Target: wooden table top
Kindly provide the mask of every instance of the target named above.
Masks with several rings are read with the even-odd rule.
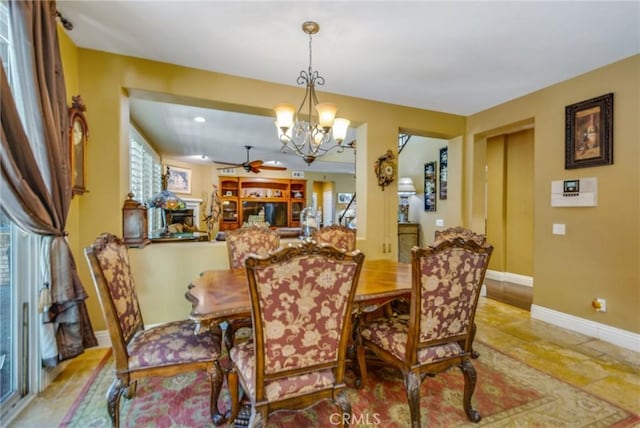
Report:
[[[194,305],[189,318],[197,322],[219,320],[242,317],[250,317],[251,312],[247,275],[243,268],[233,270],[212,270],[204,272],[190,284],[185,296]],[[361,272],[356,293],[355,302],[362,305],[372,302],[391,299],[411,295],[411,265],[387,260],[365,260]]]

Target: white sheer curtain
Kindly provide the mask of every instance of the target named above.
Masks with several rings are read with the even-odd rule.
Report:
[[[36,91],[35,72],[33,68],[33,47],[28,41],[24,26],[19,24],[25,22],[21,8],[9,8],[8,33],[6,56],[3,61],[11,90],[24,130],[27,135],[34,157],[42,174],[46,188],[51,194],[51,172],[49,165],[46,145],[44,144],[43,125]],[[49,288],[38,284],[51,284],[51,278],[49,264],[51,241],[50,237],[42,236],[40,259],[37,268],[40,274],[39,281],[31,285],[38,288],[40,294],[39,315],[40,325],[38,329],[38,335],[40,339],[40,351],[42,360],[57,359],[58,351],[55,334],[55,323],[44,322],[48,317],[44,315],[48,311],[51,300]]]

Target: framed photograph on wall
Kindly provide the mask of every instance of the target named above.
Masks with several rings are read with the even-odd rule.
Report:
[[[613,164],[613,92],[598,97],[567,106],[565,110],[565,169],[570,169]]]
[[[191,194],[191,170],[172,166],[169,166],[168,169],[167,190],[171,191],[175,193],[182,193]]]
[[[353,196],[353,194],[351,193],[338,193],[338,204],[348,204],[351,200]]]
[[[439,149],[439,175],[440,179],[439,190],[439,197],[442,201],[447,199],[448,165],[448,148],[444,147]]]
[[[424,170],[424,210],[428,212],[436,212],[436,161],[425,163]]]

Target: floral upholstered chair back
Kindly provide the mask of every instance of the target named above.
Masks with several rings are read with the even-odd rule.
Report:
[[[263,342],[264,354],[264,368],[266,375],[280,371],[314,366],[337,361],[341,350],[341,343],[350,324],[350,312],[363,257],[361,254],[354,258],[339,259],[333,248],[322,249],[310,243],[297,248],[288,248],[269,260],[250,259],[247,266],[254,313],[254,324],[258,343]]]
[[[328,244],[338,249],[343,250],[348,252],[356,250],[356,231],[341,225],[330,225],[322,228],[314,232],[312,239],[319,244]]]
[[[225,239],[229,257],[230,269],[236,269],[243,268],[246,257],[250,254],[265,255],[269,254],[279,249],[280,245],[280,237],[277,231],[258,225],[251,225],[227,232]]]
[[[470,352],[473,338],[472,329],[478,298],[492,250],[491,246],[479,246],[474,240],[468,241],[458,239],[444,242],[435,247],[413,249],[412,269],[413,283],[413,295],[411,304],[416,305],[415,314],[420,314],[410,321],[409,329],[413,327],[419,331],[418,342],[424,346],[433,346],[429,343],[447,340],[465,342],[464,350]]]
[[[486,242],[486,236],[483,234],[478,234],[468,229],[464,228],[460,226],[456,226],[441,230],[436,230],[434,237],[434,245],[438,244],[445,240],[449,240],[457,238],[461,238],[464,240],[471,240],[475,241],[478,245],[484,245]]]
[[[139,329],[143,329],[143,323],[133,278],[131,273],[128,252],[125,244],[115,235],[103,234],[94,242],[93,249],[101,269],[111,299],[114,303],[114,310],[121,328],[124,340],[128,342]]]
[[[346,351],[351,330],[351,311],[364,256],[361,252],[345,253],[329,246],[319,246],[313,242],[305,242],[298,246],[285,248],[268,257],[249,256],[246,263],[250,294],[253,325],[253,340],[238,343],[229,351],[234,367],[229,376],[229,388],[233,399],[239,379],[252,404],[252,420],[256,417],[262,419],[265,427],[271,409],[301,410],[319,401],[330,399],[345,415],[350,415],[350,405],[345,392],[344,376]],[[238,413],[238,401],[232,401],[231,419]],[[258,422],[249,426],[260,426]]]
[[[127,248],[123,241],[114,235],[105,233],[100,235],[91,246],[88,255],[90,265],[105,318],[118,325],[119,329],[113,328],[109,329],[113,347],[126,346],[137,332],[144,329],[144,326],[129,262]],[[121,350],[126,354],[125,349]]]

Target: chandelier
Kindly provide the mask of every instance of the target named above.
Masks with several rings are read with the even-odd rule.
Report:
[[[309,35],[309,65],[308,70],[301,70],[297,80],[298,85],[306,85],[305,96],[296,112],[294,104],[282,103],[274,107],[279,138],[283,145],[283,151],[291,150],[308,164],[336,147],[338,152],[342,152],[344,148],[343,144],[350,121],[346,119],[334,117],[338,108],[332,103],[319,103],[315,90],[315,85],[324,85],[325,80],[317,71],[312,70],[312,35],[319,31],[319,25],[312,21],[302,23],[302,30]]]

